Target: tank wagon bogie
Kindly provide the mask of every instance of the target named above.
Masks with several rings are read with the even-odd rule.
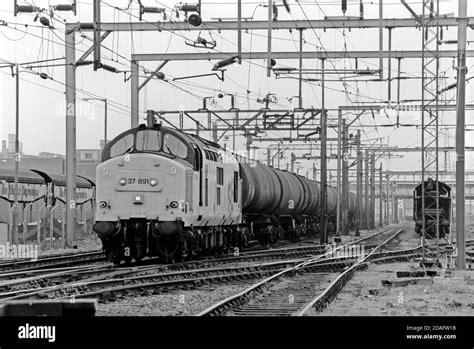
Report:
[[[132,258],[139,260],[146,256],[157,256],[168,262],[203,254],[223,253],[231,248],[245,246],[249,240],[258,239],[264,246],[280,238],[295,239],[306,233],[316,233],[318,228],[320,192],[319,183],[297,175],[242,158],[224,150],[217,144],[189,134],[158,125],[151,127],[142,125],[123,133],[107,144],[103,151],[102,162],[97,168],[97,209],[94,229],[101,239],[110,259],[118,262],[123,259],[129,262]],[[328,188],[328,216],[335,214],[335,190]]]

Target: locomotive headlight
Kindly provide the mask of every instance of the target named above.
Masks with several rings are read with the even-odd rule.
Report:
[[[159,183],[158,182],[155,178],[151,178],[153,179],[150,179],[150,184],[151,186],[155,186]]]
[[[126,178],[122,178],[119,180],[119,184],[122,186],[125,186],[127,182]]]
[[[134,203],[137,204],[142,204],[143,202],[143,196],[141,195],[135,195],[134,198]]]
[[[108,207],[106,206],[108,206],[106,201],[100,201],[99,204],[99,208],[104,209]]]
[[[179,204],[177,201],[172,201],[169,206],[174,209],[178,208]]]

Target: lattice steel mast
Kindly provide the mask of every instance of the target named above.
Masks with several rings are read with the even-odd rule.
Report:
[[[439,158],[438,154],[439,148],[439,55],[440,36],[439,15],[439,0],[423,0],[421,23],[422,25],[422,155],[422,229],[423,251],[423,264],[425,264],[425,241],[427,232],[435,232],[436,243],[437,247],[436,257],[437,261],[439,257],[438,249],[439,245]]]

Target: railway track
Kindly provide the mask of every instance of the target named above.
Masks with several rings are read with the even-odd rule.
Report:
[[[227,257],[210,260],[196,261],[170,265],[162,265],[121,268],[112,269],[110,265],[85,267],[68,270],[61,269],[48,273],[42,269],[40,275],[18,279],[0,282],[0,299],[53,298],[68,296],[96,296],[107,299],[107,295],[114,294],[118,295],[153,288],[164,289],[184,287],[211,282],[223,282],[234,279],[260,278],[282,270],[291,265],[295,265],[309,256],[325,254],[326,246],[315,245],[247,252],[243,253],[237,257]],[[333,268],[329,265],[319,265],[317,270]],[[341,258],[333,258],[332,263],[337,262]],[[340,263],[340,267],[346,266]]]
[[[302,262],[302,259],[270,262],[245,266],[232,266],[216,268],[210,268],[163,273],[163,272],[148,274],[143,270],[138,270],[134,268],[127,268],[123,270],[113,270],[80,282],[74,282],[35,289],[25,289],[6,291],[0,294],[0,301],[24,299],[46,299],[70,297],[80,298],[97,297],[102,301],[107,301],[133,294],[145,295],[167,292],[171,289],[178,289],[199,287],[209,283],[220,283],[235,280],[244,280],[264,277],[281,271]],[[321,260],[304,268],[313,272],[341,271],[355,262],[346,258],[335,257]],[[418,249],[391,252],[389,257],[394,258],[410,253],[417,254]],[[85,275],[93,273],[92,270],[78,270],[74,273]]]
[[[219,265],[262,262],[267,261],[286,260],[305,257],[305,256],[322,253],[324,250],[324,246],[312,246],[296,247],[284,249],[267,250],[244,253],[238,256],[232,256],[166,265],[139,266],[133,267],[121,267],[112,272],[113,266],[109,264],[97,266],[64,268],[23,270],[4,273],[0,273],[0,292],[8,291],[17,289],[50,286],[79,280],[104,274],[104,277],[111,275],[125,275],[133,273],[137,275],[142,274],[172,271],[200,269],[214,267]]]
[[[396,232],[373,248],[369,254],[351,260],[332,262],[324,261],[334,267],[334,271],[317,271],[313,269],[327,254],[307,259],[302,262],[287,268],[253,285],[240,293],[227,298],[200,312],[197,316],[232,315],[236,316],[271,315],[281,316],[294,315],[304,315],[311,309],[326,306],[336,295],[358,269],[366,267],[369,262],[386,262],[419,256],[421,248],[398,251],[378,252],[405,230],[401,229]],[[359,244],[373,238],[379,238],[387,231],[383,231],[341,246],[337,249],[343,249],[355,244]],[[342,264],[344,268],[335,267]]]
[[[156,294],[174,289],[198,288],[208,283],[223,283],[236,280],[270,278],[279,273],[285,273],[296,267],[298,271],[287,274],[297,278],[300,272],[313,277],[305,278],[322,280],[318,283],[323,285],[325,276],[334,279],[340,272],[356,264],[358,259],[334,256],[326,252],[326,245],[303,246],[244,252],[236,256],[229,256],[168,265],[159,265],[113,268],[111,264],[78,267],[16,271],[0,274],[0,302],[18,299],[39,299],[96,297],[105,302],[132,295],[143,295]],[[339,247],[363,243],[366,248],[372,250],[371,261],[379,263],[403,260],[420,256],[421,248],[376,252],[379,243],[368,242],[368,240],[377,240],[391,229],[385,229],[369,236]],[[315,289],[314,285],[305,286],[303,279],[301,289]],[[389,241],[384,241],[384,246],[388,245]]]
[[[0,273],[0,292],[5,292],[23,289],[53,286],[59,284],[70,283],[84,279],[95,277],[122,277],[133,274],[138,276],[145,274],[164,272],[201,269],[208,268],[214,268],[221,265],[227,265],[247,263],[279,261],[296,259],[314,255],[318,255],[325,252],[326,247],[318,245],[303,246],[246,252],[241,253],[237,256],[229,256],[165,265],[141,265],[133,267],[122,267],[114,269],[111,264],[86,266],[82,266],[45,269],[30,268],[17,270],[10,272]]]
[[[83,253],[69,253],[57,255],[40,257],[36,260],[28,259],[24,260],[4,261],[0,263],[0,281],[25,277],[29,277],[49,273],[49,270],[56,271],[60,271],[64,268],[76,266],[87,263],[98,262],[105,262],[106,260],[104,253],[100,251],[92,251]],[[325,246],[317,245],[304,246],[272,249],[252,249],[247,252],[241,252],[235,255],[231,254],[215,257],[206,257],[186,262],[164,265],[159,266],[167,270],[190,269],[207,266],[212,266],[223,263],[240,262],[244,260],[250,262],[264,260],[277,260],[285,256],[293,258],[300,257],[324,251]],[[156,266],[159,261],[155,258],[149,258],[136,265],[152,265]]]
[[[93,263],[107,261],[104,253],[100,251],[89,251],[91,252],[65,254],[59,255],[45,256],[41,257],[36,260],[19,260],[2,263],[0,265],[0,273],[3,273],[13,271],[19,271],[26,272],[49,268],[55,268],[75,266],[86,263]]]

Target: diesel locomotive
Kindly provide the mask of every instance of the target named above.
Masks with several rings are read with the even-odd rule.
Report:
[[[415,232],[422,236],[423,222],[423,217],[422,198],[425,197],[424,217],[425,219],[425,237],[431,239],[437,237],[437,225],[439,228],[439,237],[447,236],[449,233],[451,221],[451,187],[441,181],[437,181],[430,178],[425,182],[420,184],[415,188],[413,196],[413,218],[415,222]],[[438,200],[438,206],[436,203]]]
[[[226,151],[220,145],[191,134],[150,122],[124,132],[104,146],[101,162],[96,169],[96,222],[93,229],[102,240],[103,247],[110,259],[116,263],[134,260],[139,261],[146,256],[157,256],[165,262],[170,262],[191,259],[197,255],[223,253],[233,248],[245,246],[249,240],[258,239],[264,244],[269,244],[279,238],[296,239],[303,234],[317,233],[319,220],[320,184],[299,175],[273,168]],[[327,203],[327,217],[334,216],[336,209],[336,190],[328,186]],[[349,217],[354,216],[356,202],[355,197],[351,192],[349,203]]]

